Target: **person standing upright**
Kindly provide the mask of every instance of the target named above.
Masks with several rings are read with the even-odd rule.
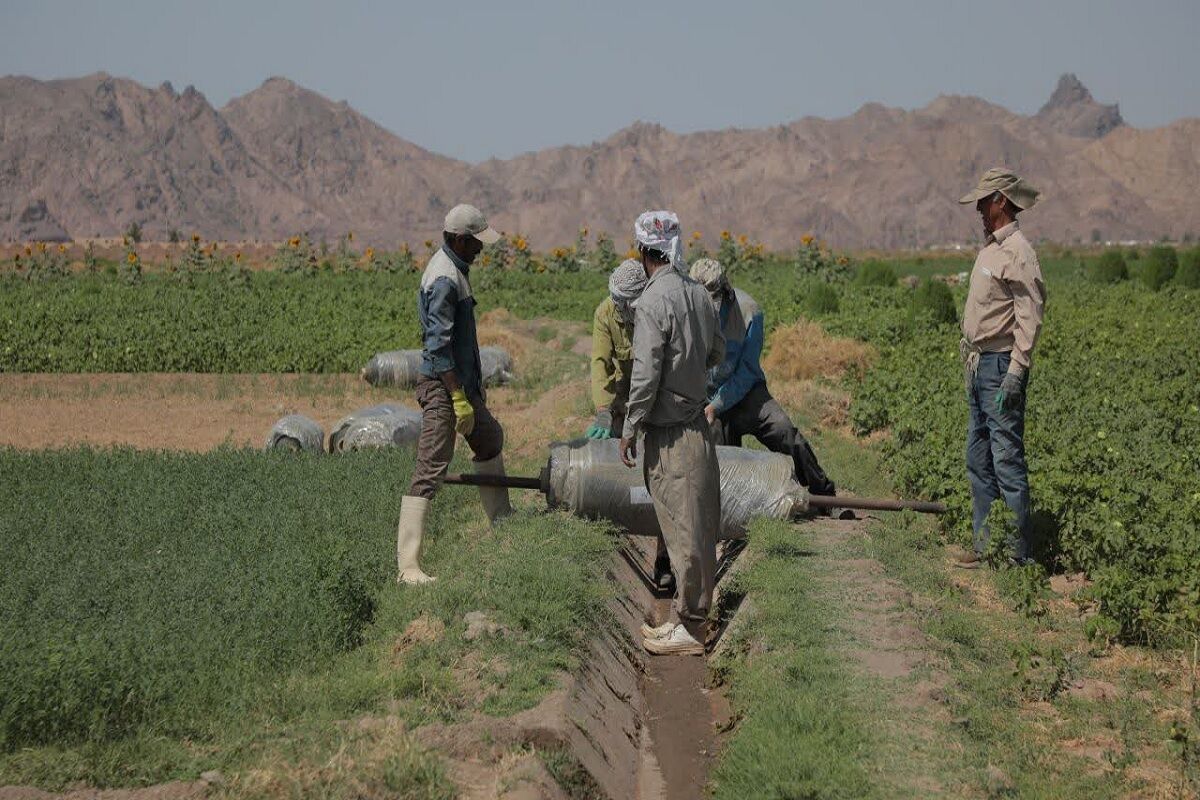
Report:
[[[619,446],[622,462],[634,468],[639,434],[643,436],[643,473],[675,574],[676,590],[669,619],[658,627],[643,626],[643,647],[653,654],[703,655],[706,625],[714,588],[716,557],[716,536],[720,523],[720,478],[715,446],[702,410],[706,404],[705,379],[707,369],[722,362],[725,347],[716,313],[704,289],[686,275],[678,218],[669,211],[646,211],[635,221],[635,236],[648,282],[635,307],[631,376],[625,423]]]
[[[594,420],[585,432],[586,438],[600,440],[620,437],[623,431],[632,365],[633,304],[640,296],[646,284],[646,273],[640,260],[627,259],[614,270],[609,279],[609,295],[596,308],[593,319],[591,373],[591,393],[596,412]],[[674,592],[674,581],[666,548],[661,535],[656,540],[653,579],[654,586],[661,592]]]
[[[1003,498],[1014,514],[1018,536],[1011,544],[1017,564],[1029,561],[1031,540],[1031,505],[1024,439],[1026,396],[1034,347],[1042,327],[1046,290],[1037,255],[1018,225],[1017,215],[1037,203],[1039,193],[1019,177],[1003,167],[987,170],[977,186],[958,202],[975,205],[981,217],[986,239],[972,270],[962,322],[963,337],[960,342],[970,412],[966,448],[967,471],[972,493],[973,551],[957,561],[964,568],[979,567],[990,537],[986,521],[993,501]]]
[[[418,311],[423,340],[422,359],[415,394],[423,413],[422,429],[417,443],[416,462],[408,494],[403,497],[397,539],[398,583],[421,584],[436,580],[420,569],[418,557],[430,503],[445,476],[454,451],[456,433],[463,435],[474,454],[476,473],[503,475],[503,429],[486,405],[474,312],[475,301],[469,281],[470,266],[486,244],[494,243],[500,238],[476,207],[460,203],[445,216],[442,248],[434,253],[424,271],[418,293]],[[480,487],[481,502],[492,525],[512,512],[507,489]]]

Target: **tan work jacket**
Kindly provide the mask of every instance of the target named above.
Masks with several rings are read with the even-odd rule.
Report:
[[[984,352],[1011,352],[1010,372],[1021,376],[1029,368],[1033,349],[1041,329],[1043,319],[1046,291],[1039,263],[1033,248],[1015,221],[994,232],[978,255],[971,274],[967,300],[963,312],[962,329],[965,341]]]

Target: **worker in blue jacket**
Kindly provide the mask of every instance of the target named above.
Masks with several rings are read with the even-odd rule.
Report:
[[[717,310],[726,345],[724,362],[707,372],[707,404],[704,411],[710,425],[717,433],[720,444],[740,446],[743,435],[752,435],[771,451],[789,455],[793,458],[796,479],[814,495],[835,495],[835,486],[822,469],[810,445],[769,392],[760,362],[764,339],[764,314],[750,295],[731,286],[722,265],[714,259],[704,258],[696,261],[690,268],[690,276],[706,288]]]

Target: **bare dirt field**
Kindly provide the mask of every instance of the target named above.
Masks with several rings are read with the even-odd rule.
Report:
[[[207,451],[219,446],[262,446],[274,422],[288,413],[310,416],[328,430],[343,415],[360,407],[388,401],[411,402],[411,392],[376,389],[354,375],[220,375],[198,374],[22,374],[0,376],[0,444],[25,449],[53,448],[81,444],[102,446],[126,445],[144,449]]]
[[[60,448],[76,445],[108,446],[121,445],[144,449],[207,451],[221,446],[262,447],[273,424],[284,415],[298,413],[316,420],[328,432],[343,416],[367,406],[388,402],[418,407],[410,390],[374,388],[355,375],[220,375],[186,374],[36,374],[0,375],[0,445],[26,449]],[[489,391],[489,405],[505,425],[508,450],[524,456],[544,452],[548,436],[562,438],[580,434],[589,417],[581,402],[587,381],[581,376],[554,391],[533,397],[521,389],[502,387]]]

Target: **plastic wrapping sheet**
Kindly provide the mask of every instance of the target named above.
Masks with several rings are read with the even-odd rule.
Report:
[[[329,448],[331,453],[367,448],[415,445],[421,431],[422,415],[420,411],[398,404],[381,404],[357,411],[340,420],[330,433]]]
[[[652,501],[644,483],[640,449],[636,468],[628,468],[620,462],[618,440],[580,440],[552,445],[549,466],[548,503],[586,518],[610,520],[630,533],[655,536],[660,530]],[[721,521],[718,539],[743,538],[751,520],[757,517],[785,519],[805,507],[805,492],[794,478],[792,458],[784,455],[732,447],[717,447],[721,489]]]
[[[378,353],[372,357],[362,372],[363,377],[373,386],[407,388],[414,386],[418,380],[421,361],[421,350],[402,350]],[[480,347],[480,358],[485,386],[501,385],[510,382],[513,378],[513,360],[506,350],[496,347]]]
[[[269,450],[278,449],[296,451],[323,452],[324,432],[320,425],[308,417],[292,413],[277,421],[272,428],[266,442],[265,448]]]
[[[514,365],[512,357],[503,348],[488,346],[480,347],[480,357],[483,375],[483,382],[485,386],[503,385],[512,381],[514,376],[513,371]]]

